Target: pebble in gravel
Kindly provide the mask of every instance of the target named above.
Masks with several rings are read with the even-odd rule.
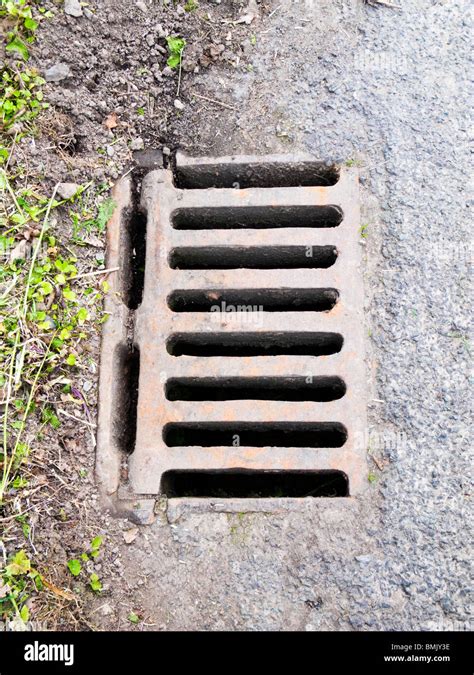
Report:
[[[52,66],[46,70],[44,74],[47,82],[58,82],[63,80],[71,76],[72,72],[70,68],[67,64],[63,63],[57,63]]]
[[[136,4],[137,8],[141,10],[144,14],[148,13],[148,8],[146,4],[142,0],[138,0],[135,4]]]
[[[64,5],[64,13],[74,17],[79,17],[83,15],[83,12],[81,4],[78,0],[65,0]]]
[[[73,197],[77,193],[81,186],[77,184],[69,182],[64,183],[59,183],[57,191],[58,195],[63,199],[69,199]]]
[[[140,150],[144,149],[144,140],[140,137],[136,137],[138,138],[133,139],[130,144],[130,149],[134,151]]]

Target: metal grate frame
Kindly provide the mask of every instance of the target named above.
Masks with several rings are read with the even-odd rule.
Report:
[[[115,494],[125,479],[135,495],[159,495],[163,476],[171,470],[295,472],[342,471],[348,478],[350,496],[359,494],[366,483],[365,443],[366,425],[366,382],[364,356],[363,292],[359,235],[358,176],[354,168],[341,167],[334,185],[292,186],[305,164],[318,167],[310,157],[295,157],[193,159],[177,154],[176,182],[192,187],[177,188],[172,170],[160,169],[149,172],[143,180],[139,207],[146,215],[146,261],[142,302],[132,312],[124,302],[124,290],[129,282],[130,225],[134,210],[132,178],[121,178],[114,191],[116,209],[107,229],[107,267],[121,269],[110,277],[111,288],[105,304],[110,317],[104,326],[101,359],[99,423],[96,469],[99,481],[107,495]],[[205,447],[164,442],[169,425],[223,424],[239,433],[239,422],[256,426],[263,424],[305,429],[312,424],[342,426],[348,438],[338,447],[296,447],[216,445]],[[277,378],[310,383],[324,377],[345,383],[344,394],[334,400],[169,400],[165,394],[171,383],[211,383],[217,377],[228,382],[270,382]],[[309,353],[233,356],[174,355],[189,349],[189,341],[229,340],[235,333],[257,343],[271,333],[280,349],[291,334],[303,343],[320,340],[322,335],[341,336],[341,343],[316,356]],[[215,300],[218,304],[231,288],[234,301],[242,291],[248,302],[250,290],[259,289],[265,299],[272,290],[277,305],[262,314],[261,325],[237,324],[223,313],[216,318],[205,304]],[[137,350],[140,356],[135,440],[132,454],[124,454],[121,421],[126,406],[134,405],[125,394],[116,361],[125,350]],[[274,250],[275,261],[268,268],[206,269],[179,269],[183,256],[199,267],[204,248],[219,260],[222,255],[239,256],[248,246],[263,253]],[[312,252],[337,251],[334,263],[306,269],[294,262],[288,267],[275,268],[280,250],[291,258],[298,246]],[[310,299],[317,289],[324,289],[321,302],[331,301],[327,308],[299,307],[293,290]],[[278,187],[254,187],[263,166],[263,184],[270,184],[274,173]],[[233,175],[251,187],[228,187]],[[213,182],[224,187],[205,187]]]

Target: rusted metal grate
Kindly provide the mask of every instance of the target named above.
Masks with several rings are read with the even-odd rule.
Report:
[[[366,407],[363,332],[363,298],[359,246],[358,178],[355,169],[327,167],[307,157],[192,159],[178,153],[174,169],[153,170],[144,177],[138,203],[131,178],[122,179],[115,189],[116,210],[108,229],[108,266],[121,268],[112,278],[106,309],[111,316],[105,325],[102,351],[97,471],[108,494],[115,493],[122,482],[127,482],[135,495],[202,496],[347,496],[361,492],[365,470]]]

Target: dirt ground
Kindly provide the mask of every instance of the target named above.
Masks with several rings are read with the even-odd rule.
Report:
[[[415,157],[417,130],[387,104],[400,86],[408,99],[413,88],[423,110],[431,108],[422,92],[437,85],[410,81],[403,68],[419,57],[431,76],[436,70],[435,56],[424,59],[421,38],[410,33],[420,3],[406,15],[393,8],[361,2],[200,1],[195,3],[122,0],[84,3],[81,17],[65,16],[62,2],[43,2],[55,15],[43,23],[31,55],[35,65],[50,81],[59,63],[65,78],[45,84],[45,96],[51,106],[39,120],[39,136],[19,146],[13,162],[26,163],[46,193],[59,181],[108,187],[134,164],[134,153],[144,148],[183,149],[193,155],[310,151],[324,160],[350,162],[360,167],[364,216],[371,235],[361,242],[366,254],[367,342],[371,429],[410,436],[400,447],[375,446],[369,464],[375,477],[361,500],[331,500],[271,514],[250,506],[244,513],[217,512],[178,503],[157,510],[154,525],[142,527],[104,512],[94,482],[99,330],[87,336],[88,369],[76,372],[74,386],[80,394],[74,420],[60,415],[61,426],[35,445],[27,503],[32,527],[26,545],[36,564],[60,593],[33,595],[28,602],[31,618],[45,623],[50,630],[220,630],[320,630],[464,629],[468,624],[464,583],[465,567],[460,520],[449,538],[452,510],[465,515],[464,490],[452,489],[451,500],[440,507],[422,480],[443,480],[446,457],[423,455],[417,440],[423,416],[438,434],[429,447],[444,447],[435,416],[450,412],[450,433],[456,448],[457,426],[466,423],[464,407],[424,410],[420,381],[432,392],[429,355],[419,346],[424,371],[409,387],[396,373],[417,368],[397,345],[412,339],[391,332],[401,311],[398,299],[407,292],[400,279],[410,263],[408,253],[401,263],[396,260],[405,230],[390,218],[390,208],[406,214],[404,200],[417,199],[403,181],[418,168],[397,159],[407,145]],[[84,562],[84,570],[100,575],[102,593],[93,593],[82,576],[71,578],[66,562],[81,555],[96,536],[104,537],[98,558]],[[79,258],[79,271],[91,271],[104,256],[104,238],[94,236],[83,246],[70,245]],[[187,41],[181,72],[167,68],[166,35],[183,36]],[[436,31],[425,25],[427,40],[439,42],[444,20],[459,24],[444,3],[429,3]],[[13,506],[2,538],[7,552],[18,549],[24,539]],[[55,210],[55,227],[66,240],[73,230],[67,207]],[[463,371],[466,355],[460,340],[454,342],[453,363],[441,367]],[[400,394],[408,398],[407,387],[416,393],[415,416],[397,403]],[[356,72],[352,55],[357,52],[365,68]],[[392,30],[404,46],[397,52],[391,40]],[[458,316],[454,331],[464,335],[464,323]],[[453,476],[465,476],[462,463],[451,470]],[[391,266],[399,276],[386,278],[384,270]],[[436,148],[438,125],[428,137]],[[377,49],[393,60],[376,61]],[[429,306],[419,279],[419,297]],[[460,65],[454,61],[451,68],[454,78]],[[412,458],[419,454],[419,474]],[[428,561],[437,555],[438,569]],[[438,520],[436,529],[427,514]],[[423,214],[426,223],[434,213]]]

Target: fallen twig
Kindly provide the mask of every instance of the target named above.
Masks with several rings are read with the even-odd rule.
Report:
[[[196,97],[207,101],[221,106],[228,109],[232,110],[236,110],[236,108],[228,104],[222,102],[218,100],[210,98],[200,94],[198,94],[195,92],[191,92],[191,95]]]
[[[82,423],[87,426],[91,427],[96,428],[96,424],[75,416],[68,413],[63,409],[62,408],[58,408],[58,412],[66,417],[70,418],[74,420]]]
[[[74,277],[74,280],[81,278],[92,276],[95,276],[104,274],[108,274],[117,271],[121,268],[117,267],[113,267],[115,268],[109,268],[107,269],[84,273],[79,274]]]

